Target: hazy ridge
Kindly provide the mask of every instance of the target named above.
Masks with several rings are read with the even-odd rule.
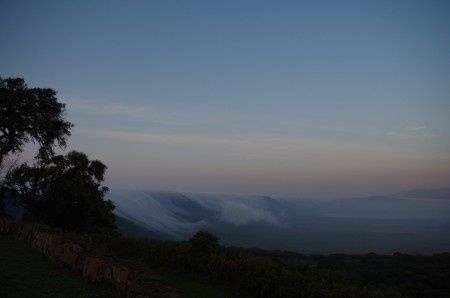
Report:
[[[223,244],[248,247],[258,247],[268,249],[289,250],[306,253],[364,253],[368,252],[391,253],[397,251],[428,254],[450,250],[450,192],[448,188],[439,189],[407,191],[392,195],[344,199],[292,199],[257,196],[218,195],[155,191],[121,190],[112,190],[108,197],[116,204],[116,215],[132,223],[134,227],[119,225],[119,231],[134,236],[176,240],[185,240],[198,230],[207,229],[219,235]],[[135,229],[140,229],[138,234]]]

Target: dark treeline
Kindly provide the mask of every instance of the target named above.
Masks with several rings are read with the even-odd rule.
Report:
[[[112,237],[96,237],[107,252],[121,257],[140,261],[152,266],[168,268],[185,273],[193,274],[209,283],[226,285],[235,289],[244,296],[249,297],[435,297],[450,297],[450,253],[445,253],[427,256],[396,253],[392,255],[378,255],[374,253],[359,255],[334,254],[330,255],[305,255],[292,252],[263,250],[234,247],[219,247],[216,236],[203,237],[195,236],[187,243],[132,239],[116,235]]]
[[[250,257],[269,257],[292,268],[313,268],[344,272],[352,283],[360,285],[371,285],[392,288],[399,292],[402,296],[413,297],[450,297],[450,257],[450,253],[442,253],[431,255],[413,255],[397,252],[392,255],[380,255],[373,253],[354,255],[342,254],[320,255],[307,255],[286,251],[271,251],[255,248],[250,249],[237,247],[228,247],[227,251],[235,253],[245,254]]]
[[[364,283],[355,280],[343,270],[335,270],[326,266],[294,265],[285,263],[273,258],[270,254],[257,256],[253,255],[250,250],[241,249],[237,251],[219,247],[216,237],[206,232],[200,232],[188,242],[168,242],[133,239],[116,235],[102,235],[93,237],[92,240],[99,242],[105,252],[118,257],[142,262],[154,268],[159,267],[167,268],[183,273],[192,274],[210,284],[225,285],[235,290],[244,297],[402,297],[400,289],[379,284]]]

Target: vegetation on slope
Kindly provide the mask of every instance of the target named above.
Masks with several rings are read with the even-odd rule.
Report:
[[[372,253],[361,255],[348,255],[342,254],[320,255],[305,255],[292,252],[280,251],[268,251],[255,248],[251,249],[247,249],[235,247],[231,247],[226,249],[231,252],[244,254],[250,257],[269,257],[292,268],[312,267],[322,270],[322,269],[343,272],[353,284],[362,285],[372,285],[377,287],[390,288],[396,289],[402,296],[409,297],[450,297],[450,253],[443,253],[426,256],[424,255],[410,255],[396,252],[392,255],[379,255]]]
[[[268,257],[256,257],[246,254],[226,251],[218,245],[217,238],[206,232],[200,232],[187,243],[163,242],[133,239],[117,236],[96,235],[93,239],[99,242],[107,253],[123,258],[136,260],[144,263],[153,268],[158,267],[163,267],[179,273],[190,274],[213,285],[224,285],[237,291],[243,296],[250,297],[400,297],[399,293],[395,290],[386,287],[356,284],[352,282],[344,272],[312,267],[289,266]]]

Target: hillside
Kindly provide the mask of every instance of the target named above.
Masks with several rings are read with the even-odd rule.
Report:
[[[371,252],[391,254],[397,251],[413,254],[429,254],[450,251],[450,202],[447,189],[435,190],[410,191],[397,194],[356,198],[325,199],[278,198],[263,196],[247,196],[200,194],[152,191],[114,190],[108,196],[117,205],[115,213],[119,220],[119,231],[129,236],[177,241],[186,240],[200,229],[206,229],[218,235],[224,245],[248,247],[257,247],[272,250],[287,250],[312,254],[330,254],[334,253],[363,254]]]
[[[23,241],[17,240],[0,234],[0,297],[7,298],[16,298],[73,297],[105,297],[103,298],[115,297],[115,293],[108,289],[88,282],[77,274],[52,262],[45,256],[28,247]]]

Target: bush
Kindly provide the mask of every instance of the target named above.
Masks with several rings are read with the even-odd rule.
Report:
[[[189,242],[190,246],[190,251],[195,255],[209,255],[218,251],[219,247],[219,242],[217,237],[211,233],[206,231],[198,231],[194,236],[190,238]]]

